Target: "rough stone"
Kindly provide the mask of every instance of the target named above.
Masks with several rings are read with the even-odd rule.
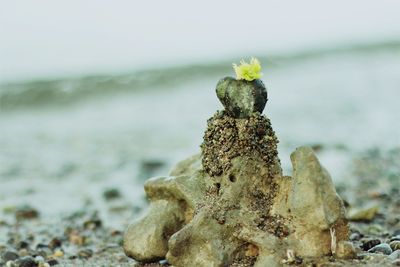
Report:
[[[301,147],[291,154],[293,177],[283,176],[277,151],[278,141],[268,119],[260,114],[266,102],[266,96],[246,95],[244,102],[239,102],[243,85],[232,78],[225,78],[218,83],[217,93],[226,110],[218,113],[208,121],[201,153],[177,164],[168,177],[158,177],[148,180],[145,184],[145,191],[150,203],[147,214],[129,226],[124,237],[124,250],[127,255],[141,262],[155,262],[165,258],[174,266],[196,266],[200,267],[221,266],[281,266],[282,261],[300,263],[302,258],[317,257],[338,253],[345,258],[354,257],[352,247],[347,243],[349,231],[343,203],[336,192],[330,176],[310,147]],[[246,82],[245,86],[251,86]]]
[[[216,87],[216,92],[219,99],[222,103],[226,110],[228,114],[236,118],[245,118],[249,117],[252,113],[257,112],[262,113],[267,102],[267,91],[262,81],[257,79],[252,81],[238,80],[234,78],[230,77],[225,77],[219,81]]]
[[[356,257],[356,251],[352,243],[348,241],[341,241],[337,244],[336,253],[337,257],[343,259],[352,259]]]

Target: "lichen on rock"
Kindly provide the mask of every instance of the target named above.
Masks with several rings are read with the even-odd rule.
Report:
[[[247,109],[254,106],[251,98],[247,99],[243,105],[238,105],[240,94],[233,92],[224,104],[225,110],[217,112],[208,122],[201,148],[201,153],[177,164],[168,177],[153,178],[146,182],[145,190],[150,202],[149,210],[146,216],[131,224],[125,233],[124,248],[127,255],[139,261],[152,262],[165,258],[174,266],[279,266],[294,259],[287,259],[289,254],[298,259],[305,257],[319,257],[336,253],[336,244],[342,244],[339,248],[340,255],[344,255],[343,242],[347,240],[348,230],[343,204],[336,192],[329,174],[321,165],[311,148],[301,147],[292,153],[293,176],[283,176],[277,150],[278,140],[268,118],[260,114],[264,107],[255,109]],[[243,89],[241,83],[251,87],[257,84],[244,81],[235,81],[240,84],[230,85],[230,90]]]

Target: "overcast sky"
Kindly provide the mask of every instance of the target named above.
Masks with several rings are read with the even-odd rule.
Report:
[[[262,53],[286,52],[322,46],[331,46],[354,43],[394,39],[400,38],[400,0],[347,0],[323,1],[319,0],[285,1],[281,0],[271,1],[219,1],[215,0],[187,1],[170,0],[162,1],[42,0],[0,0],[0,82],[25,79],[37,79],[64,76],[126,71],[155,66],[175,65],[184,63],[203,62],[229,57],[245,57]]]

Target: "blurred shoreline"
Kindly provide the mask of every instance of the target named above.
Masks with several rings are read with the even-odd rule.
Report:
[[[106,96],[118,93],[125,92],[146,90],[157,87],[161,84],[165,87],[173,87],[191,80],[204,79],[211,75],[217,75],[222,76],[231,73],[231,64],[240,60],[232,58],[228,60],[212,61],[208,64],[186,64],[161,68],[150,69],[146,69],[138,71],[128,71],[117,74],[108,74],[88,75],[43,79],[39,79],[14,82],[6,82],[0,83],[0,110],[11,110],[23,108],[31,108],[72,103],[90,98],[96,95],[104,95]],[[365,44],[344,45],[332,48],[327,48],[309,49],[294,53],[263,55],[256,55],[263,64],[264,72],[293,64],[300,61],[306,61],[324,57],[376,53],[380,51],[400,53],[400,40],[394,40],[383,42],[373,42]]]

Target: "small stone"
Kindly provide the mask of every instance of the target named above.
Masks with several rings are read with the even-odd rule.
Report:
[[[87,229],[93,230],[97,228],[100,228],[102,225],[102,221],[100,219],[96,218],[91,218],[93,219],[90,219],[84,222],[84,228]]]
[[[393,266],[400,266],[400,259],[396,259],[398,260],[394,260],[392,263]]]
[[[93,251],[90,249],[84,249],[78,252],[78,256],[82,258],[86,258],[86,259],[91,257],[93,255]]]
[[[3,253],[2,258],[5,262],[12,261],[13,261],[19,258],[19,255],[16,253],[11,251],[7,251]]]
[[[39,212],[35,209],[29,206],[21,206],[23,207],[19,207],[15,212],[15,216],[17,220],[23,220],[34,219],[39,217]]]
[[[79,233],[75,231],[73,231],[69,236],[69,241],[73,244],[81,246],[85,244],[86,239],[85,236],[84,236]]]
[[[356,208],[350,209],[347,216],[349,220],[354,221],[370,221],[374,219],[379,210],[379,206],[371,206],[373,207],[363,208]]]
[[[392,236],[390,239],[390,241],[400,241],[400,235],[394,235],[396,236]]]
[[[17,245],[17,249],[29,249],[29,243],[25,241],[20,241]]]
[[[35,259],[36,262],[39,263],[43,263],[45,261],[44,258],[45,257],[40,256],[36,256]]]
[[[377,245],[367,251],[371,253],[376,253],[380,254],[389,255],[392,253],[392,249],[391,248],[388,244],[384,243]]]
[[[361,237],[361,235],[357,232],[353,232],[355,233],[352,233],[349,237],[350,240],[355,241],[360,239]]]
[[[400,229],[398,229],[393,232],[393,236],[400,236]]]
[[[5,266],[8,267],[18,267],[18,265],[13,261],[8,261]]]
[[[28,256],[29,256],[29,250],[25,248],[21,249],[18,251],[19,256],[23,257]]]
[[[64,252],[61,250],[57,249],[54,253],[54,257],[63,257],[64,256]]]
[[[375,247],[375,246],[380,244],[382,242],[378,239],[369,239],[365,241],[364,240],[362,245],[363,246],[361,246],[364,251],[367,251],[372,248]]]
[[[267,92],[265,87],[262,81],[257,79],[252,81],[238,80],[231,77],[225,77],[219,81],[216,87],[216,92],[219,99],[225,108],[226,112],[231,116],[235,118],[248,118],[252,113],[257,112],[262,113],[267,102]]]
[[[338,258],[345,259],[351,259],[355,258],[357,254],[355,249],[352,243],[348,241],[340,241],[337,245],[336,254]]]
[[[18,266],[21,267],[37,267],[38,265],[32,257],[28,256],[23,258],[22,258],[17,261]]]
[[[392,260],[399,260],[400,258],[400,250],[397,250],[395,251],[389,255],[389,258]]]
[[[391,247],[393,251],[398,250],[400,250],[400,241],[396,240],[390,242],[390,247]]]
[[[109,188],[111,189],[106,189],[103,193],[103,197],[107,200],[111,200],[116,199],[121,197],[121,194],[119,190],[115,188]]]
[[[54,266],[59,264],[59,262],[55,259],[51,259],[46,262],[51,266]]]
[[[62,243],[62,241],[61,240],[57,238],[54,238],[49,242],[48,247],[53,250],[56,248],[61,247]]]

